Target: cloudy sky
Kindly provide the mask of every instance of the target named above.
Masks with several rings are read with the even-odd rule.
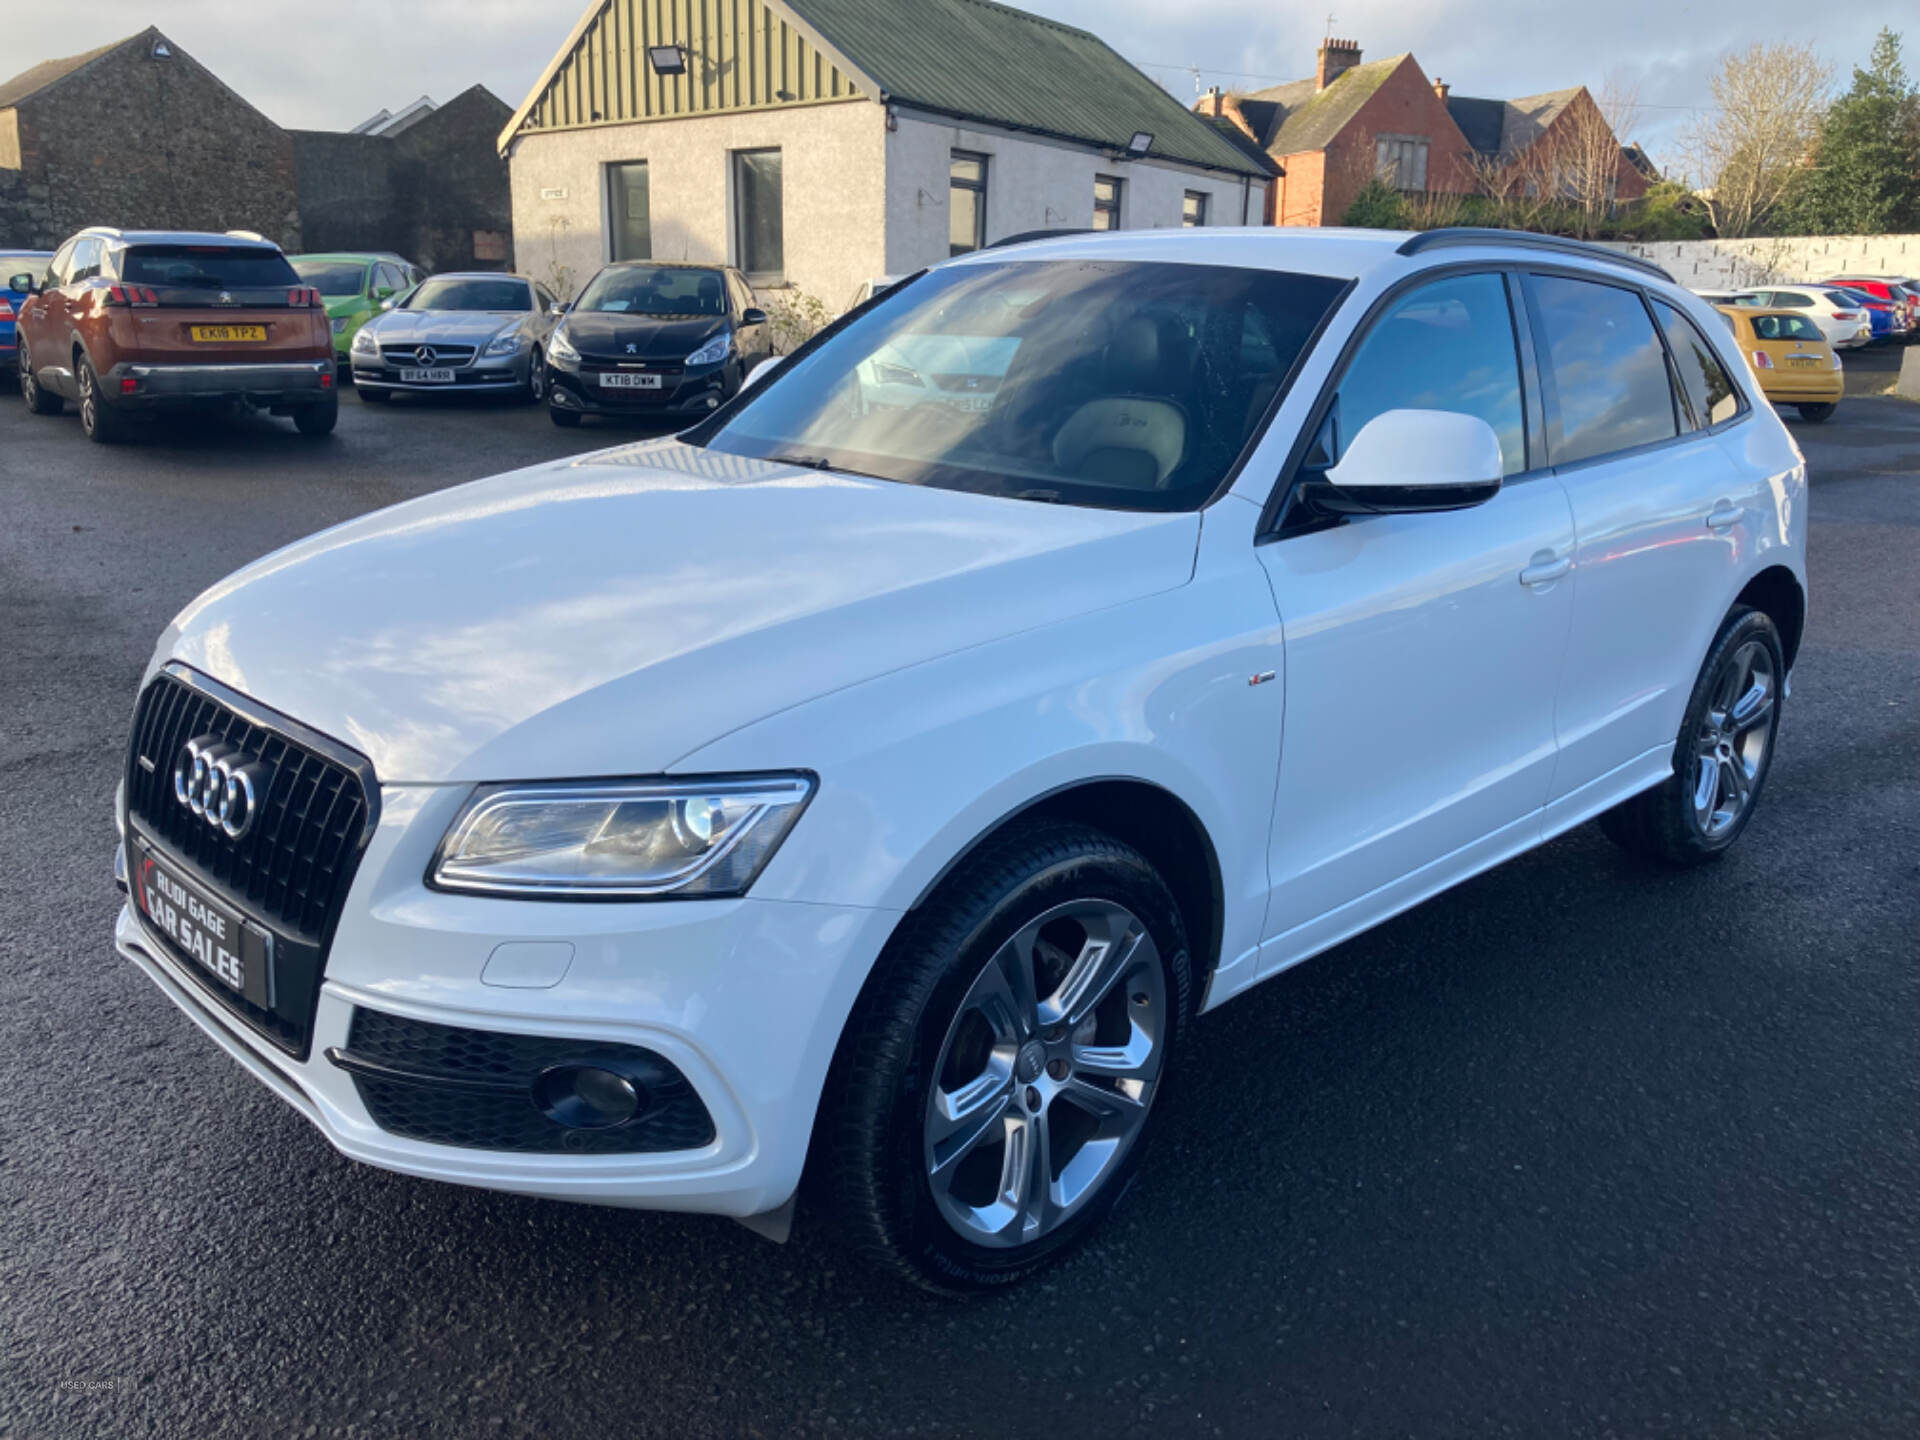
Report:
[[[1374,57],[1411,49],[1429,75],[1450,81],[1457,93],[1509,97],[1584,83],[1596,89],[1609,80],[1637,93],[1641,105],[1634,131],[1659,158],[1691,110],[1709,103],[1707,78],[1716,56],[1758,40],[1811,41],[1845,81],[1881,26],[1908,25],[1909,68],[1920,72],[1920,25],[1912,0],[1720,0],[1321,0],[1294,6],[1253,0],[1020,0],[1027,8],[1095,31],[1185,101],[1199,85],[1252,88],[1312,73],[1314,49],[1329,26]],[[94,47],[155,24],[275,120],[292,127],[347,128],[383,107],[396,108],[424,92],[442,100],[478,81],[517,106],[577,17],[585,0],[123,0],[91,0],[87,5],[10,5],[0,72]]]

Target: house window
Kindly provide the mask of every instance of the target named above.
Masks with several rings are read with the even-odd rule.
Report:
[[[784,283],[782,156],[778,149],[733,152],[736,264],[752,282],[770,284]]]
[[[1425,137],[1383,135],[1376,138],[1376,174],[1394,189],[1405,192],[1421,192],[1427,188],[1427,162],[1429,142]]]
[[[954,149],[950,161],[950,255],[959,255],[983,248],[985,244],[985,228],[987,156]]]
[[[1210,196],[1203,192],[1185,191],[1183,201],[1182,224],[1184,228],[1198,228],[1207,226]]]
[[[614,261],[652,259],[648,165],[644,162],[610,163],[607,170],[610,251],[609,258]]]
[[[1121,211],[1123,180],[1114,177],[1095,175],[1093,229],[1097,231],[1117,230],[1121,228]]]

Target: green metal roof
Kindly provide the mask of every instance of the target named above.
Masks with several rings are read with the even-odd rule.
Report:
[[[985,0],[785,0],[792,12],[900,104],[952,116],[1122,150],[1136,131],[1154,135],[1150,156],[1265,178],[1270,172],[1091,33]]]

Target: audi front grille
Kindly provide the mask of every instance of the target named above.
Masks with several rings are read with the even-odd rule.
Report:
[[[377,788],[368,759],[182,667],[170,666],[143,691],[136,710],[126,768],[126,806],[129,825],[179,870],[274,936],[275,997],[270,1010],[209,979],[201,988],[280,1047],[305,1059],[326,954],[355,869],[377,817]],[[253,815],[238,839],[191,809],[176,796],[175,769],[193,742],[225,746],[232,765],[246,765],[255,777]]]

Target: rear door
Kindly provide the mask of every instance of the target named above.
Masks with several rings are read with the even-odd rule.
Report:
[[[1637,790],[1670,758],[1681,715],[1702,658],[1725,609],[1747,530],[1757,514],[1742,475],[1716,440],[1717,429],[1740,422],[1742,400],[1711,347],[1686,318],[1661,301],[1659,312],[1681,353],[1672,359],[1654,308],[1638,286],[1597,276],[1536,273],[1527,277],[1530,314],[1543,371],[1549,451],[1573,510],[1576,538],[1573,621],[1555,711],[1559,751],[1551,798],[1573,814],[1597,792]],[[1702,417],[1676,387],[1676,376],[1701,371]]]
[[[155,304],[138,308],[138,358],[155,363],[224,364],[315,359],[332,355],[331,335],[324,309],[299,299],[306,289],[284,256],[274,248],[210,244],[131,245],[119,255],[119,279],[155,296]]]
[[[1329,466],[1368,420],[1392,408],[1439,409],[1482,417],[1501,439],[1505,482],[1494,500],[1452,513],[1374,515],[1289,527],[1258,547],[1284,626],[1286,715],[1269,862],[1273,889],[1266,925],[1268,971],[1415,899],[1397,881],[1425,889],[1449,882],[1482,846],[1521,849],[1534,839],[1554,764],[1554,694],[1572,612],[1571,565],[1574,530],[1567,499],[1554,476],[1529,461],[1529,405],[1508,277],[1497,270],[1456,272],[1428,280],[1387,303],[1347,361],[1303,470]]]

